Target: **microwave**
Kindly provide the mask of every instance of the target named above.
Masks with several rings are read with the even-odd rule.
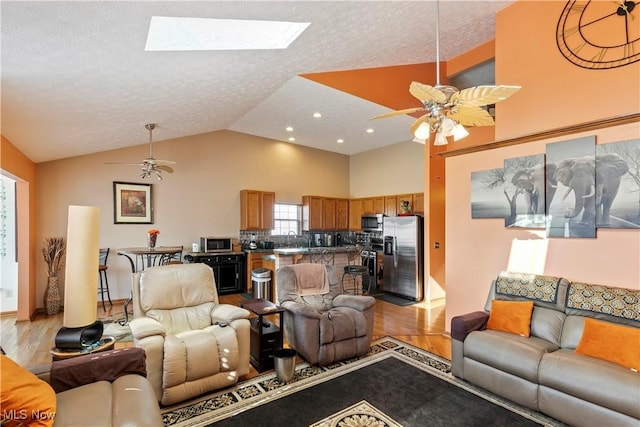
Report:
[[[200,237],[200,252],[232,252],[232,238],[203,237]]]
[[[383,232],[383,220],[384,214],[377,214],[375,215],[363,215],[361,218],[361,229],[366,232]]]

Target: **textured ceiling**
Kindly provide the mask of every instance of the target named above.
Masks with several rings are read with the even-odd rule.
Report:
[[[372,124],[365,119],[389,109],[296,76],[300,74],[430,62],[435,62],[435,1],[327,1],[195,2],[111,1],[107,2],[73,1],[62,2],[2,1],[1,6],[1,102],[2,134],[35,163],[146,143],[148,134],[143,125],[155,122],[154,141],[226,129],[286,141],[285,125],[295,126],[296,143],[346,154],[352,154],[411,139],[407,129],[409,117],[377,121],[373,136],[362,131]],[[144,52],[147,32],[151,16],[171,16],[311,22],[310,26],[284,51]],[[446,60],[494,38],[495,13],[512,1],[441,1],[440,6],[441,60]],[[314,119],[306,113],[311,109],[323,112],[323,119]],[[336,138],[344,138],[344,144],[336,144]]]

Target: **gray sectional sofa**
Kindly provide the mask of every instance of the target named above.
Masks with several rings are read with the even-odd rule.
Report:
[[[586,317],[640,328],[640,291],[636,290],[572,282],[558,277],[502,272],[492,284],[484,310],[454,317],[451,323],[452,347],[452,371],[453,375],[520,404],[574,426],[640,426],[640,372],[609,361],[575,352],[581,339]],[[534,305],[530,325],[530,336],[526,337],[511,333],[486,329],[493,299],[519,301],[533,301]],[[638,342],[628,344],[638,349]]]

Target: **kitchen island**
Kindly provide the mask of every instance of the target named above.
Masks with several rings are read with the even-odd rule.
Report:
[[[273,251],[273,259],[276,270],[284,266],[302,263],[320,263],[333,265],[339,279],[341,280],[345,265],[361,265],[362,261],[360,255],[362,247],[357,245],[349,245],[347,246],[318,247],[275,248]],[[357,288],[361,289],[361,282],[359,282]]]

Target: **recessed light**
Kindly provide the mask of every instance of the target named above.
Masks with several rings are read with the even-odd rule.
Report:
[[[370,133],[374,133],[374,129],[370,128],[369,127],[366,131],[366,132],[372,134]]]
[[[286,127],[286,131],[291,132],[294,130],[291,126],[287,126],[289,127]]]
[[[314,113],[313,116],[314,118],[318,118],[322,117],[322,114],[318,112]]]
[[[308,27],[309,23],[274,21],[222,19],[153,16],[150,22],[145,51],[186,51],[209,50],[244,50],[267,49],[285,49]]]
[[[342,139],[337,139],[337,140],[336,142],[340,144],[344,143],[344,140]]]
[[[293,137],[289,137],[288,139],[289,141],[294,142],[296,139]]]

